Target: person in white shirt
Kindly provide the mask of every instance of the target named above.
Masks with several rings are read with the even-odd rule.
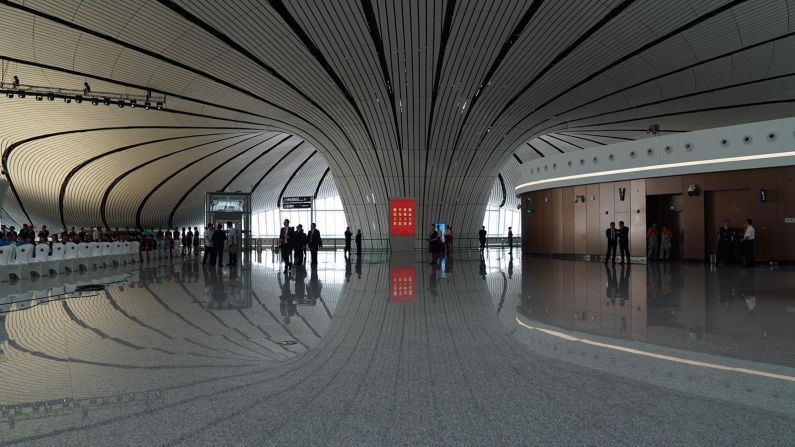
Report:
[[[207,224],[205,228],[203,235],[204,239],[204,244],[205,248],[202,260],[203,265],[206,265],[208,256],[212,249],[213,244],[212,239],[213,229],[211,224]]]
[[[237,262],[238,240],[237,233],[237,229],[232,225],[234,224],[230,221],[226,223],[227,227],[227,234],[229,250],[229,266],[236,266]]]
[[[754,248],[755,230],[752,224],[752,219],[746,219],[744,223],[744,235],[741,241],[744,262],[744,266],[750,268],[754,266],[754,256],[753,252]]]

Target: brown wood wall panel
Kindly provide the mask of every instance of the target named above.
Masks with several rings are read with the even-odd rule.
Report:
[[[672,196],[656,200],[661,206],[674,205],[681,208],[681,212],[665,213],[665,221],[675,229],[674,254],[681,253],[685,259],[705,259],[715,251],[717,226],[725,216],[732,220],[732,227],[740,231],[744,217],[752,217],[757,233],[755,256],[757,260],[795,260],[795,224],[784,224],[784,218],[795,218],[795,166],[786,167],[700,174],[577,186],[529,193],[524,197],[534,197],[536,214],[522,214],[529,224],[523,238],[530,252],[603,255],[606,249],[604,232],[609,222],[623,220],[630,228],[630,251],[632,256],[645,256],[647,219],[647,196]],[[698,192],[694,197],[687,196],[686,189],[689,184],[697,185]],[[760,187],[768,191],[768,202],[762,203],[759,198]],[[625,200],[620,201],[619,190],[622,186],[627,188]],[[574,197],[580,195],[585,197],[585,203],[574,203]],[[550,197],[550,203],[543,203],[544,197]]]

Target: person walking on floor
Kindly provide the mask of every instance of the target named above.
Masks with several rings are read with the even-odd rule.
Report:
[[[649,261],[657,259],[659,254],[659,235],[657,225],[656,223],[653,223],[651,227],[647,231],[646,237],[647,239],[647,260]]]
[[[218,223],[212,234],[212,250],[213,256],[211,256],[210,262],[211,266],[216,266],[221,267],[223,264],[223,252],[225,241],[227,238],[226,232],[224,231],[222,223]]]
[[[755,230],[752,224],[752,219],[745,219],[744,228],[744,235],[741,241],[742,250],[744,262],[744,266],[751,269],[754,265],[754,252]]]
[[[236,266],[237,264],[238,251],[239,247],[238,233],[232,222],[229,221],[226,223],[227,227],[227,233],[229,257],[229,266]]]
[[[428,240],[429,242],[429,250],[432,258],[430,264],[435,265],[437,259],[438,251],[438,238],[437,227],[434,225],[432,225],[432,232],[431,232]]]
[[[280,231],[279,241],[282,258],[285,266],[284,269],[284,273],[287,273],[292,266],[290,259],[290,255],[292,240],[293,235],[290,229],[289,224],[290,223],[289,219],[284,219],[283,226]]]
[[[317,230],[315,223],[311,223],[310,231],[308,235],[308,244],[311,256],[311,265],[317,265],[317,253],[319,248],[322,247],[322,239],[319,230]]]
[[[293,243],[294,257],[293,259],[294,263],[300,266],[304,264],[304,248],[308,240],[306,235],[303,230],[303,227],[300,223],[296,228],[296,230],[293,239]]]
[[[729,219],[724,219],[723,224],[718,230],[719,238],[718,236],[717,259],[718,263],[728,264],[731,260],[731,246],[733,235],[729,226]]]
[[[667,225],[663,224],[662,229],[660,236],[660,259],[668,261],[671,257],[673,233]]]
[[[622,266],[625,262],[625,255],[626,257],[626,263],[630,263],[629,240],[629,229],[623,221],[619,221],[619,229],[618,242],[621,260],[620,263]]]
[[[203,236],[204,238],[204,252],[202,260],[202,264],[206,265],[209,255],[211,265],[215,264],[214,263],[214,256],[215,255],[211,254],[213,245],[212,240],[213,231],[212,224],[207,224],[205,228]]]
[[[352,232],[350,231],[350,227],[346,227],[346,230],[344,234],[345,245],[344,252],[344,256],[350,256],[351,248],[351,244]]]
[[[355,238],[356,248],[356,252],[357,256],[360,256],[362,252],[362,234],[361,229],[358,229]]]
[[[609,227],[606,231],[607,245],[607,250],[604,263],[607,264],[612,255],[612,263],[615,264],[616,260],[616,249],[618,242],[619,232],[615,226],[615,222],[610,222]]]
[[[482,226],[481,230],[479,230],[478,234],[480,246],[480,252],[483,253],[485,249],[486,243],[486,238],[487,232],[485,228],[485,226]]]

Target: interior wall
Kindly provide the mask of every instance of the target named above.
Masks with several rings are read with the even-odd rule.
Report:
[[[647,196],[669,196],[666,200],[682,209],[672,217],[667,215],[659,218],[675,227],[675,249],[683,259],[703,260],[716,251],[717,224],[729,217],[733,228],[741,232],[742,222],[747,216],[753,219],[757,234],[755,256],[757,260],[795,260],[795,223],[785,223],[785,218],[795,218],[795,166],[780,167],[713,173],[694,174],[575,186],[528,192],[522,195],[523,250],[533,253],[591,255],[603,255],[606,250],[605,230],[610,222],[623,220],[630,228],[630,251],[632,256],[645,256],[645,233],[647,226]],[[697,194],[689,196],[686,189],[692,184],[697,186]],[[762,203],[758,194],[763,187],[767,192],[767,201]],[[626,188],[623,201],[620,196],[620,188]]]

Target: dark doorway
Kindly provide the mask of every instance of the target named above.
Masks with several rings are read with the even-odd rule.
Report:
[[[680,194],[672,194],[670,195],[655,195],[646,197],[647,225],[647,230],[655,222],[660,230],[663,225],[667,225],[671,230],[673,234],[673,240],[671,256],[671,260],[681,260],[684,252],[683,247],[684,237],[682,229],[684,228],[683,221],[683,196]]]

